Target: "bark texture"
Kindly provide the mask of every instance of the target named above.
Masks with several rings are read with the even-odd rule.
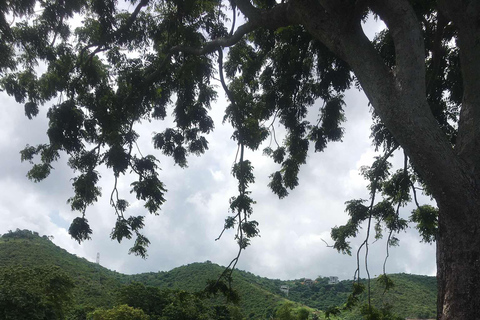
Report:
[[[463,319],[478,319],[478,311],[480,307],[480,271],[480,243],[478,213],[480,202],[476,201],[470,203],[459,203],[454,199],[450,199],[450,206],[443,205],[440,211],[441,217],[439,221],[439,236],[437,242],[437,277],[438,283],[437,316],[438,320]]]
[[[459,126],[459,135],[456,148],[452,147],[439,127],[427,103],[426,92],[424,40],[418,20],[409,2],[405,0],[392,0],[370,1],[371,9],[380,16],[390,29],[395,45],[396,67],[393,71],[388,69],[363,32],[359,20],[353,13],[360,11],[351,2],[326,0],[318,1],[294,1],[293,20],[305,26],[312,35],[349,63],[378,115],[404,149],[432,191],[439,208],[439,233],[437,242],[438,320],[467,319],[477,319],[480,308],[480,195],[478,190],[480,165],[480,10],[478,1],[443,1],[441,11],[457,25],[464,89],[464,95]]]

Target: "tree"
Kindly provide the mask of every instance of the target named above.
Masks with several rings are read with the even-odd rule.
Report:
[[[127,305],[120,305],[108,310],[98,309],[93,312],[89,315],[90,319],[95,320],[149,320],[150,318],[140,309],[136,309],[131,307]]]
[[[32,268],[17,267],[4,268],[0,270],[0,314],[2,319],[19,319],[57,320],[65,319],[66,310],[71,306],[72,298],[73,281],[56,267]]]
[[[297,313],[297,319],[300,320],[307,320],[309,316],[310,312],[306,309],[304,308],[300,308]]]
[[[264,150],[281,168],[271,176],[270,188],[281,198],[298,185],[297,176],[311,143],[317,151],[323,151],[329,141],[342,140],[343,103],[342,93],[353,84],[362,88],[370,101],[374,120],[372,135],[375,145],[386,153],[363,172],[370,181],[370,204],[358,199],[348,202],[347,209],[352,219],[344,226],[331,231],[338,251],[350,252],[347,239],[357,234],[360,222],[375,223],[376,237],[386,228],[389,244],[396,244],[394,233],[404,228],[407,222],[399,218],[398,209],[414,196],[419,185],[436,200],[439,210],[419,205],[412,217],[426,241],[437,241],[438,319],[475,319],[480,302],[480,246],[478,210],[480,200],[478,188],[480,155],[478,151],[480,90],[479,29],[480,6],[476,0],[413,0],[287,0],[280,3],[270,0],[192,1],[131,0],[133,11],[124,11],[114,0],[36,1],[11,0],[0,4],[0,67],[2,89],[25,105],[25,114],[31,118],[37,114],[39,106],[56,96],[62,99],[48,111],[50,144],[26,147],[21,160],[32,161],[33,166],[28,175],[34,181],[45,179],[62,150],[69,155],[69,165],[79,173],[73,182],[74,196],[68,201],[81,215],[72,222],[69,232],[78,241],[88,239],[91,232],[85,210],[99,198],[97,166],[103,164],[110,168],[117,180],[130,169],[138,175],[138,181],[132,184],[132,193],[145,202],[146,209],[154,214],[164,202],[165,187],[158,177],[158,162],[152,155],[144,156],[135,150],[136,133],[133,126],[143,119],[164,119],[167,105],[173,105],[176,126],[155,135],[154,146],[174,158],[178,165],[186,167],[188,154],[201,154],[209,147],[205,137],[214,127],[207,110],[217,94],[210,81],[217,73],[230,103],[224,117],[234,128],[233,139],[238,142],[239,156],[232,172],[239,182],[238,195],[231,199],[232,216],[226,219],[225,228],[236,228],[240,253],[258,233],[257,223],[251,219],[253,199],[249,196],[248,185],[254,182],[251,163],[244,156],[244,147],[256,150],[267,137],[272,137],[277,147]],[[137,235],[131,251],[144,256],[148,239],[141,234],[143,217],[126,216],[128,204],[114,188],[110,201],[119,218],[110,236],[118,241]],[[369,12],[386,23],[387,28],[371,42],[363,32],[361,22],[368,18]],[[388,159],[396,149],[404,149],[406,166],[392,175]],[[307,110],[318,98],[324,101],[318,121],[310,123],[305,120]],[[278,144],[271,121],[283,124],[287,132],[284,141]],[[67,21],[76,14],[84,15],[83,24],[73,34]],[[47,70],[38,77],[35,67],[40,60]],[[236,25],[237,13],[243,18],[241,26]],[[224,51],[229,53],[227,61],[223,61]],[[384,201],[377,201],[381,191]]]
[[[308,319],[309,315],[310,314],[308,310],[304,308],[293,309],[293,304],[289,302],[286,302],[278,307],[275,313],[275,319],[282,320],[304,320]]]
[[[278,308],[275,313],[275,319],[282,320],[294,320],[295,318],[292,314],[292,307],[293,307],[291,303],[285,303]]]
[[[137,282],[134,282],[121,288],[118,293],[118,301],[121,305],[125,305],[142,311],[152,319],[185,320],[192,319],[231,319],[229,309],[224,306],[215,306],[215,308],[210,308],[206,305],[205,301],[199,293],[194,293],[178,290],[161,289],[157,287],[147,286]]]

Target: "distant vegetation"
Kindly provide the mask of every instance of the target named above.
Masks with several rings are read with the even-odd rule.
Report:
[[[352,281],[341,281],[336,284],[328,284],[328,278],[320,277],[307,284],[303,279],[285,281],[268,279],[243,271],[235,271],[233,278],[234,288],[240,296],[239,304],[227,303],[222,296],[207,298],[199,293],[205,288],[208,280],[216,279],[225,268],[211,262],[197,263],[179,267],[167,272],[154,272],[131,275],[120,274],[71,254],[53,244],[47,236],[40,236],[34,232],[18,229],[0,236],[0,279],[2,285],[0,291],[0,310],[6,310],[1,303],[9,303],[5,297],[19,295],[21,286],[29,288],[24,293],[37,298],[28,300],[23,297],[21,301],[39,301],[37,308],[38,317],[20,317],[4,319],[29,319],[50,320],[55,319],[84,320],[88,319],[99,320],[133,319],[164,320],[212,319],[225,320],[260,319],[296,320],[305,319],[323,319],[326,308],[343,305],[352,288]],[[372,303],[378,307],[390,305],[392,312],[404,318],[435,318],[436,281],[434,277],[400,274],[390,276],[396,285],[386,293],[376,281],[372,280]],[[65,298],[53,303],[51,294],[47,300],[46,287],[42,280],[57,279]],[[350,312],[341,314],[338,319],[352,320],[361,318],[360,311],[356,309]],[[14,285],[5,281],[16,271],[23,280]],[[288,297],[280,290],[281,286],[289,286]],[[56,316],[42,316],[52,311]],[[11,294],[6,293],[7,288],[13,290]],[[360,305],[364,302],[366,297],[362,296]],[[49,278],[43,275],[48,269]]]

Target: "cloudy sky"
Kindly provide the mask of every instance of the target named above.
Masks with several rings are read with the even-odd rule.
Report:
[[[54,235],[53,242],[70,252],[94,262],[99,252],[101,266],[127,274],[164,271],[183,265],[208,260],[226,266],[237,252],[233,231],[226,232],[219,241],[215,241],[222,229],[224,220],[228,213],[228,199],[236,194],[236,180],[229,174],[236,155],[236,143],[229,138],[233,132],[229,124],[221,124],[226,103],[222,91],[212,111],[216,126],[215,132],[209,136],[209,151],[201,157],[190,157],[188,169],[181,169],[151,146],[152,133],[163,131],[169,122],[142,123],[135,128],[141,135],[139,145],[143,154],[152,154],[160,159],[162,168],[161,177],[168,190],[166,203],[158,216],[146,216],[144,232],[151,242],[146,260],[127,254],[133,240],[119,244],[108,237],[117,218],[109,204],[109,195],[113,185],[112,174],[101,168],[103,196],[96,205],[87,209],[87,217],[94,232],[91,240],[80,245],[68,236],[68,226],[75,215],[65,201],[72,196],[71,181],[73,174],[64,157],[55,165],[55,169],[47,180],[35,184],[25,177],[30,164],[20,162],[19,151],[27,144],[33,145],[47,142],[46,131],[47,125],[46,106],[34,120],[25,118],[23,107],[4,94],[0,93],[0,208],[0,234],[17,228],[35,230],[42,235]],[[352,279],[356,266],[355,257],[345,256],[326,246],[322,239],[331,244],[330,229],[347,221],[344,202],[356,198],[368,198],[366,183],[359,175],[361,165],[369,165],[376,154],[369,139],[371,120],[367,99],[362,92],[352,89],[346,93],[346,112],[345,135],[342,143],[331,143],[323,153],[309,153],[308,164],[302,167],[299,179],[300,185],[281,201],[267,187],[269,175],[276,170],[276,165],[260,152],[247,151],[246,156],[255,166],[256,183],[252,188],[252,197],[257,201],[252,218],[260,223],[260,237],[253,239],[252,244],[242,255],[237,267],[264,277],[286,279],[335,275],[343,279]],[[391,274],[401,272],[435,275],[435,246],[421,243],[416,229],[410,228],[408,232],[399,234],[400,246],[391,249],[387,269]],[[369,267],[372,275],[380,275],[385,253],[385,239],[370,245]],[[137,215],[146,213],[142,203],[131,197],[130,213]],[[131,177],[122,177],[119,190],[128,199]],[[382,27],[370,22],[366,27],[369,34]],[[409,217],[412,207],[402,209],[402,217]],[[393,162],[399,167],[403,166],[400,154]],[[358,239],[351,241],[354,251],[362,241]],[[313,117],[317,114],[320,103],[311,110]]]

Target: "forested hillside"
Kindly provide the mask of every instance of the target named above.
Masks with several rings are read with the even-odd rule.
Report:
[[[57,267],[72,279],[75,286],[73,290],[73,304],[76,309],[84,310],[84,314],[97,308],[107,309],[119,304],[118,294],[126,285],[138,283],[148,287],[172,290],[184,290],[190,292],[198,292],[204,289],[208,280],[216,279],[225,268],[211,262],[195,263],[179,267],[167,272],[154,272],[131,275],[125,275],[112,271],[71,254],[53,244],[47,236],[40,237],[37,233],[26,230],[18,230],[3,235],[0,239],[0,269],[22,266],[30,268],[41,267]],[[323,311],[332,306],[343,306],[352,289],[352,281],[341,281],[335,284],[329,284],[329,278],[319,277],[310,282],[303,279],[285,281],[265,278],[243,271],[235,271],[233,278],[234,288],[240,296],[240,303],[236,306],[231,305],[229,310],[234,310],[245,319],[273,319],[281,306],[289,303],[294,314],[303,307],[310,315],[310,319],[315,315],[323,319]],[[372,303],[380,307],[387,303],[391,305],[393,311],[401,317],[422,318],[433,318],[435,313],[436,281],[434,277],[400,274],[390,275],[395,286],[385,294],[376,280],[372,280]],[[218,310],[218,306],[223,305],[226,300],[220,296],[202,301],[206,307]],[[358,310],[341,314],[341,319],[351,320],[360,318]],[[289,290],[288,295],[280,290],[281,286],[288,286]],[[361,300],[366,301],[366,296],[362,296]]]
[[[18,230],[0,236],[0,268],[15,266],[19,265],[28,267],[49,266],[58,266],[74,280],[75,286],[73,290],[74,303],[89,310],[99,307],[113,307],[117,302],[117,293],[122,286],[133,282],[139,282],[149,286],[153,286],[166,289],[180,289],[192,292],[204,290],[208,280],[216,279],[225,268],[212,263],[194,263],[190,265],[176,268],[168,272],[148,273],[132,275],[124,275],[107,269],[99,265],[73,255],[53,244],[47,236],[39,236],[38,233],[27,230]],[[245,272],[238,271],[234,275],[234,288],[240,295],[239,307],[246,318],[253,319],[266,319],[273,316],[279,305],[287,301],[283,296],[277,295],[255,283],[244,278]],[[207,306],[226,302],[220,297],[206,301]],[[293,303],[294,309],[300,307],[298,303]]]
[[[224,267],[218,265],[210,262],[194,263],[173,269],[169,272],[147,273],[132,275],[131,279],[145,284],[154,286],[193,291],[199,291],[204,289],[208,280],[217,279],[219,275],[223,272]],[[234,287],[241,297],[239,304],[240,307],[248,318],[267,319],[274,315],[275,310],[280,303],[288,301],[284,297],[277,292],[264,287],[248,278],[245,271],[239,271],[234,273],[233,278]],[[219,297],[219,301],[225,300]]]
[[[65,250],[52,243],[47,236],[40,237],[38,233],[27,230],[19,230],[4,234],[0,239],[0,267],[17,266],[32,267],[57,266],[74,280],[75,285],[74,294],[76,303],[90,305],[95,307],[100,306],[113,306],[115,299],[113,293],[123,285],[129,282],[128,276],[110,270],[69,253]]]

